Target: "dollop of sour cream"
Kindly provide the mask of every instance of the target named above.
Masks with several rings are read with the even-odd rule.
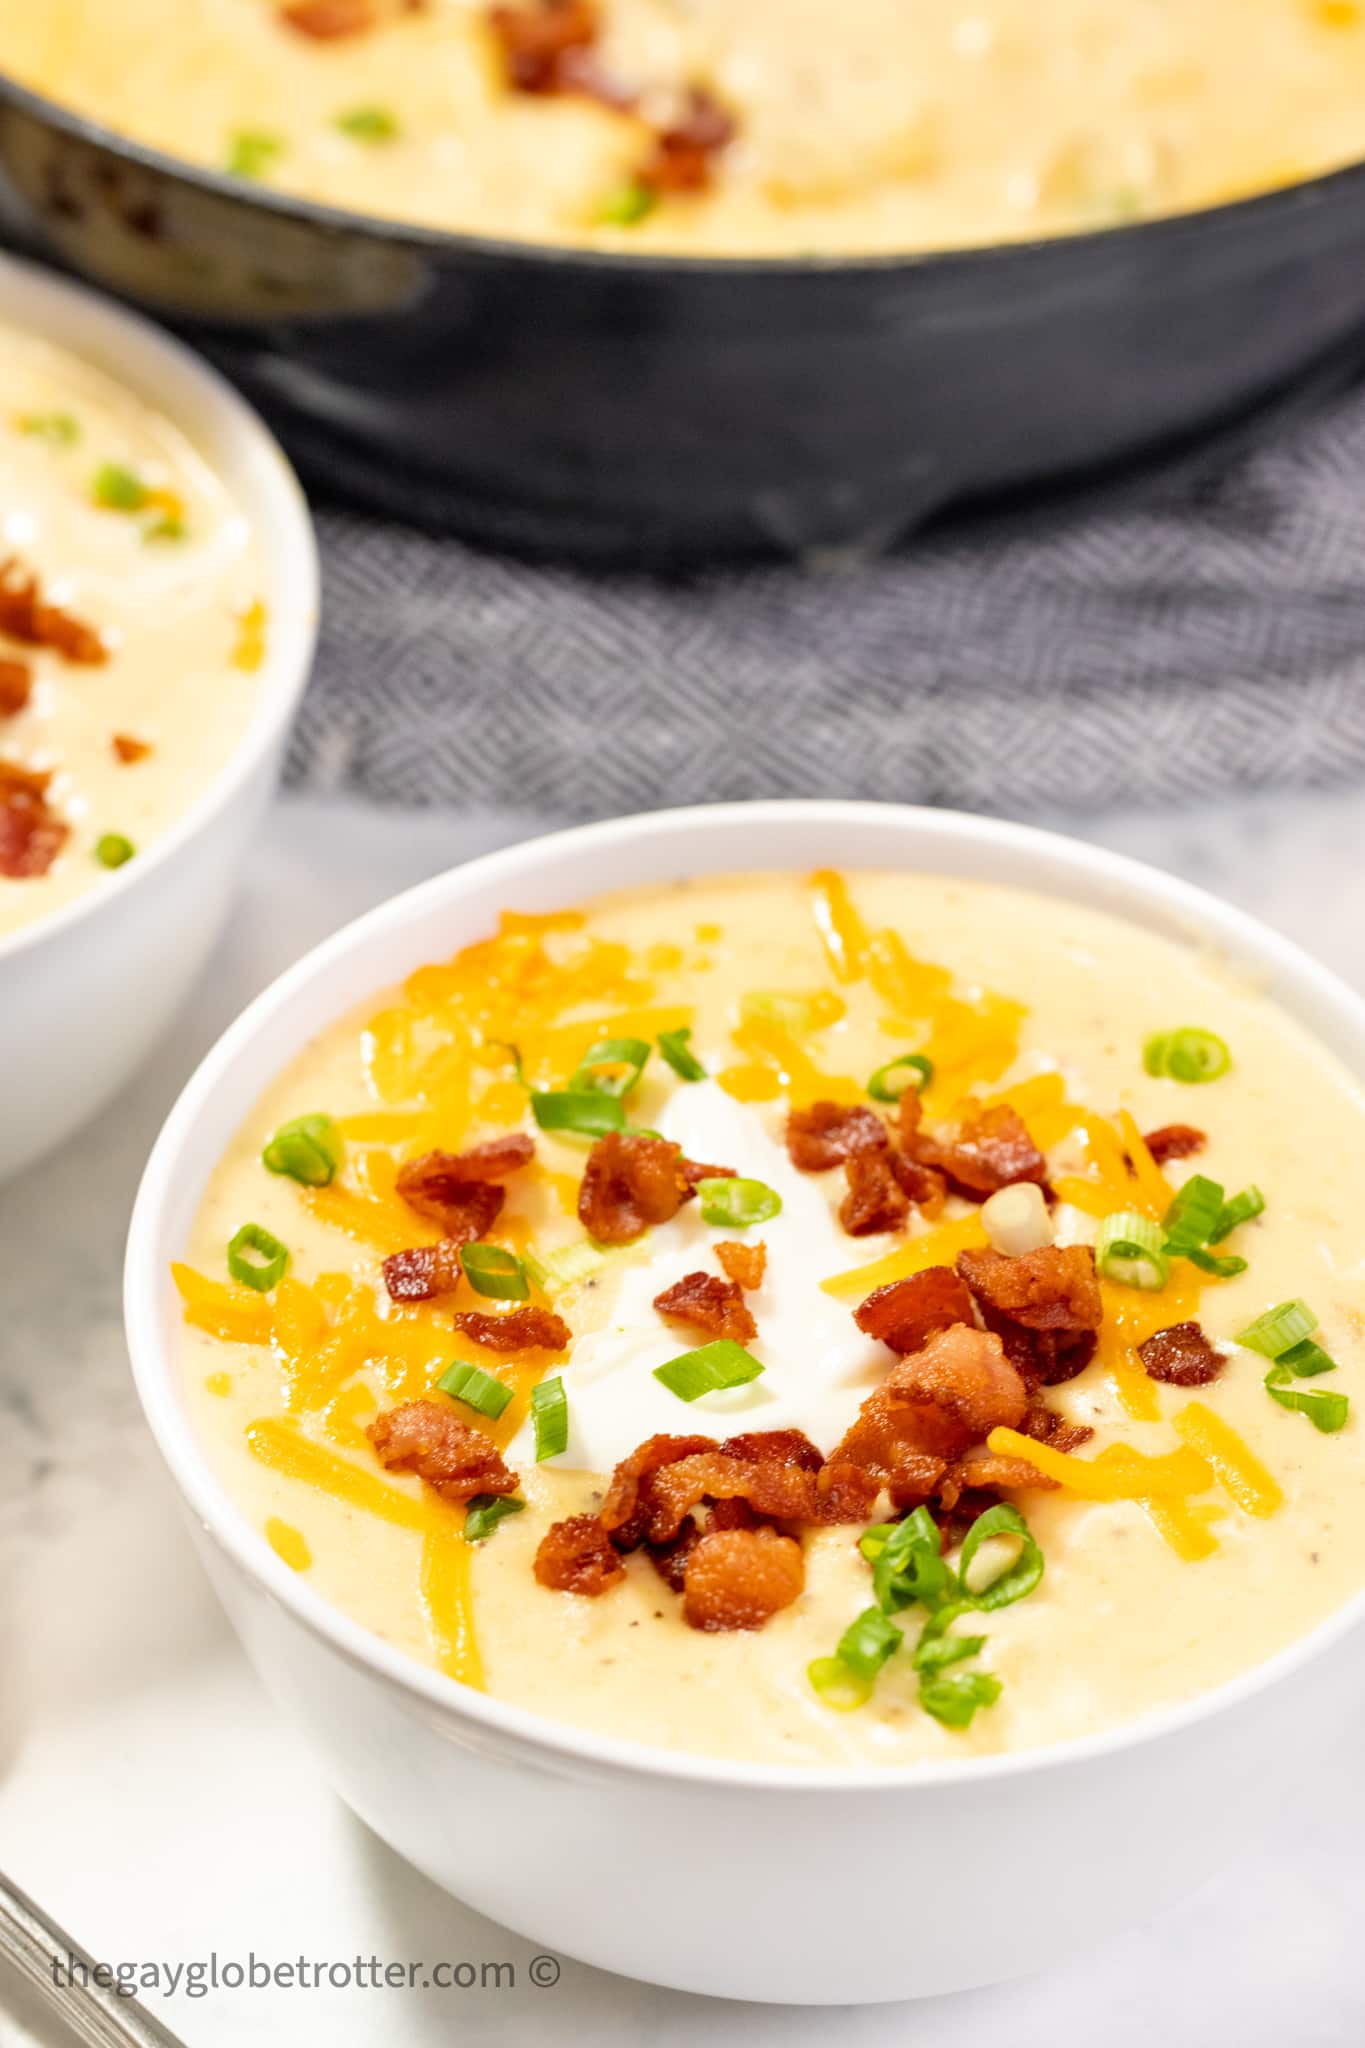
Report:
[[[856,1328],[850,1302],[823,1292],[821,1280],[877,1255],[879,1240],[850,1240],[837,1221],[827,1184],[836,1177],[800,1173],[754,1109],[736,1101],[710,1080],[675,1090],[657,1126],[691,1158],[720,1163],[773,1188],[782,1198],[781,1214],[746,1231],[707,1225],[694,1201],[645,1239],[645,1256],[626,1265],[608,1324],[579,1338],[562,1373],[569,1406],[570,1440],[556,1466],[605,1473],[653,1433],[699,1433],[721,1437],[742,1431],[797,1427],[826,1452],[838,1440],[890,1362],[885,1347]],[[768,1258],[763,1286],[746,1296],[760,1332],[747,1348],[766,1368],[756,1381],[685,1404],[653,1375],[656,1367],[709,1339],[664,1321],[652,1304],[656,1295],[690,1271],[720,1272],[712,1247],[725,1237],[765,1243]],[[510,1460],[533,1461],[535,1448],[528,1428],[511,1444]]]

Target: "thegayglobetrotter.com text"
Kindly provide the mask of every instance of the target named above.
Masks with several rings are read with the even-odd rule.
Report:
[[[452,1992],[514,1991],[523,1986],[549,1990],[559,1983],[563,1966],[554,1955],[536,1954],[523,1963],[482,1958],[386,1961],[374,1955],[327,1959],[304,1956],[276,1960],[249,1950],[244,1956],[224,1956],[215,1951],[206,1958],[173,1962],[152,1959],[93,1962],[74,1955],[52,1959],[53,1984],[98,1989],[125,1997],[170,1996],[206,1997],[212,1992],[251,1990],[381,1990],[430,1989]]]

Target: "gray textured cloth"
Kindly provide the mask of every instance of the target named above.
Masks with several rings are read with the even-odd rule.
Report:
[[[501,805],[577,818],[700,800],[798,794],[860,796],[1007,810],[1169,801],[1251,787],[1320,785],[1365,773],[1365,391],[1289,405],[1246,437],[1106,488],[932,533],[896,555],[831,572],[779,566],[709,571],[673,580],[530,565],[339,510],[324,512],[325,618],[321,658],[293,746],[291,779],[318,790],[347,786],[398,804]]]

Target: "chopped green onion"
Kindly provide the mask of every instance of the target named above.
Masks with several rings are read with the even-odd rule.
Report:
[[[398,138],[400,132],[400,124],[396,115],[388,108],[377,105],[361,105],[344,111],[335,117],[334,125],[337,130],[355,140],[370,144],[388,143]]]
[[[510,1300],[527,1300],[529,1291],[526,1273],[522,1260],[507,1249],[478,1241],[460,1245],[459,1257],[462,1267],[475,1292],[486,1297]]]
[[[634,179],[623,185],[604,199],[599,210],[599,219],[604,224],[632,227],[653,211],[658,202],[657,192],[642,180]]]
[[[330,1185],[344,1161],[344,1143],[338,1125],[329,1115],[318,1113],[295,1118],[280,1126],[262,1152],[262,1162],[271,1173],[288,1177],[304,1186],[317,1187]]]
[[[1180,1189],[1166,1210],[1162,1226],[1166,1240],[1165,1249],[1169,1254],[1186,1255],[1191,1247],[1203,1247],[1209,1240],[1224,1208],[1224,1190],[1221,1184],[1201,1174],[1194,1174]]]
[[[859,1678],[873,1680],[886,1662],[903,1645],[902,1633],[878,1606],[872,1606],[862,1612],[842,1635],[836,1650],[837,1657]]]
[[[531,1106],[538,1127],[549,1132],[570,1132],[595,1138],[626,1129],[626,1120],[622,1104],[615,1095],[596,1090],[532,1092]]]
[[[1318,1318],[1303,1300],[1296,1298],[1278,1305],[1259,1316],[1235,1336],[1235,1342],[1272,1360],[1279,1360],[1287,1352],[1310,1336],[1318,1325]]]
[[[725,1178],[705,1178],[697,1183],[702,1219],[709,1225],[744,1228],[770,1220],[782,1211],[782,1198],[777,1192],[760,1181],[738,1177]]]
[[[993,1704],[1001,1694],[1001,1681],[986,1672],[957,1672],[944,1675],[926,1673],[920,1677],[919,1701],[924,1710],[947,1727],[966,1728],[979,1708]]]
[[[1290,1367],[1283,1361],[1272,1366],[1265,1379],[1266,1389],[1283,1408],[1305,1414],[1320,1432],[1335,1433],[1345,1425],[1349,1411],[1349,1396],[1317,1388],[1308,1389],[1296,1388],[1290,1384],[1292,1376]]]
[[[738,1343],[728,1339],[718,1339],[709,1344],[678,1356],[655,1369],[654,1376],[681,1400],[691,1402],[706,1394],[745,1384],[757,1378],[764,1370],[763,1365]]]
[[[949,1633],[950,1625],[964,1613],[972,1611],[974,1603],[967,1600],[949,1604],[941,1609],[926,1623],[912,1654],[912,1667],[919,1672],[936,1672],[951,1664],[978,1654],[985,1647],[985,1636],[957,1636]]]
[[[1216,1255],[1201,1247],[1190,1246],[1180,1254],[1203,1271],[1220,1278],[1230,1278],[1248,1270],[1248,1261],[1240,1255]]]
[[[1263,1193],[1253,1183],[1224,1204],[1207,1239],[1210,1244],[1221,1242],[1233,1229],[1263,1213],[1266,1203]]]
[[[532,1391],[530,1404],[536,1450],[536,1461],[540,1462],[563,1453],[567,1447],[569,1431],[569,1411],[566,1391],[561,1376],[555,1375],[538,1383]]]
[[[523,1255],[523,1263],[529,1276],[542,1291],[554,1291],[575,1285],[591,1276],[605,1264],[608,1254],[589,1240],[583,1239],[546,1254],[542,1260],[529,1252]]]
[[[503,1413],[513,1398],[513,1389],[478,1366],[457,1360],[438,1378],[437,1385],[441,1390],[488,1419],[495,1420]]]
[[[741,997],[740,1010],[742,1021],[773,1021],[795,1035],[805,1035],[815,1028],[815,1010],[810,998],[781,992],[750,992]]]
[[[852,1711],[866,1704],[873,1690],[873,1680],[857,1676],[839,1656],[826,1656],[813,1660],[807,1667],[808,1680],[825,1705],[839,1711]]]
[[[463,1538],[470,1543],[480,1542],[488,1538],[501,1520],[522,1511],[527,1504],[524,1500],[512,1495],[497,1496],[485,1494],[473,1497],[469,1502],[463,1526]]]
[[[970,1592],[973,1605],[980,1610],[993,1611],[1012,1604],[1032,1592],[1043,1578],[1044,1557],[1023,1516],[1011,1505],[999,1504],[977,1518],[963,1543],[959,1563],[959,1576]],[[1019,1537],[1021,1546],[1018,1556],[986,1586],[978,1591],[971,1591],[968,1578],[969,1567],[984,1541],[1001,1536]]]
[[[94,503],[103,508],[123,512],[138,512],[145,508],[151,497],[149,488],[131,467],[114,462],[106,462],[97,469],[91,482],[91,495]]]
[[[56,411],[23,415],[18,422],[21,433],[43,441],[54,447],[74,446],[81,438],[82,430],[79,420],[69,412]]]
[[[1225,1041],[1216,1034],[1196,1027],[1186,1027],[1173,1032],[1149,1037],[1143,1048],[1144,1070],[1151,1075],[1168,1077],[1183,1083],[1198,1084],[1213,1081],[1227,1072],[1232,1064],[1230,1051]]]
[[[1306,1339],[1294,1345],[1279,1355],[1276,1363],[1287,1368],[1295,1377],[1313,1377],[1336,1369],[1337,1362],[1313,1339]]]
[[[638,1083],[652,1050],[646,1040],[624,1037],[599,1041],[587,1050],[567,1085],[567,1093],[601,1094],[618,1099],[624,1098]]]
[[[1162,1233],[1152,1220],[1134,1211],[1119,1211],[1104,1218],[1100,1224],[1095,1246],[1096,1266],[1101,1275],[1120,1284],[1147,1291],[1157,1290],[1165,1286],[1169,1275],[1169,1265],[1163,1246]]]
[[[279,136],[268,131],[246,129],[235,132],[230,139],[225,161],[225,169],[229,174],[248,179],[258,179],[264,176],[284,150],[284,142]]]
[[[188,530],[182,518],[167,514],[144,526],[142,535],[143,543],[178,543],[186,538]]]
[[[101,836],[94,847],[94,857],[102,866],[115,870],[133,859],[136,850],[131,840],[122,834],[109,833]]]
[[[688,1047],[692,1034],[690,1027],[680,1027],[674,1030],[660,1033],[657,1041],[661,1055],[673,1071],[682,1079],[689,1082],[697,1082],[707,1078],[706,1069]]]
[[[289,1250],[270,1232],[261,1225],[249,1221],[237,1231],[227,1246],[227,1265],[233,1279],[257,1291],[266,1292],[274,1288],[283,1277],[289,1262]]]
[[[859,1544],[863,1555],[873,1566],[874,1595],[885,1613],[896,1613],[918,1602],[931,1607],[953,1587],[953,1573],[942,1556],[940,1533],[926,1507],[920,1507],[895,1525],[877,1525],[865,1533]]]
[[[931,1084],[934,1074],[933,1062],[923,1054],[905,1053],[887,1062],[874,1071],[867,1083],[867,1092],[873,1099],[888,1103],[898,1102],[903,1094],[913,1088],[922,1093]],[[893,1077],[903,1070],[902,1078],[898,1081]]]

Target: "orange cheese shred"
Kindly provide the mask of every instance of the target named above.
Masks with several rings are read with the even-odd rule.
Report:
[[[1190,1447],[1210,1464],[1227,1493],[1246,1514],[1266,1519],[1283,1505],[1284,1495],[1277,1481],[1228,1423],[1203,1402],[1191,1401],[1173,1416],[1174,1427]]]
[[[844,982],[860,979],[866,974],[868,941],[864,925],[851,899],[846,882],[834,870],[822,869],[813,874],[810,882],[812,909],[825,953],[836,978]]]
[[[1141,1500],[1151,1496],[1181,1495],[1203,1492],[1213,1485],[1214,1474],[1210,1463],[1188,1446],[1164,1455],[1148,1456],[1123,1443],[1113,1443],[1095,1457],[1087,1459],[1053,1449],[1009,1428],[998,1427],[989,1433],[987,1445],[993,1453],[1024,1459],[1043,1474],[1069,1490],[1096,1501]]]

